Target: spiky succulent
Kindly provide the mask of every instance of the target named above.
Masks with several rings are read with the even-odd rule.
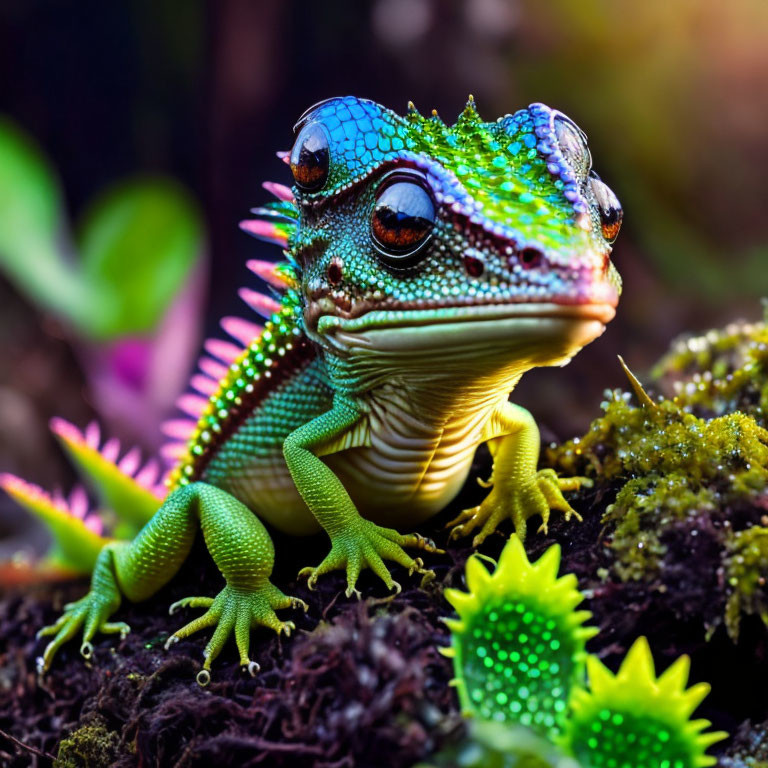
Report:
[[[596,657],[585,653],[585,642],[598,631],[583,624],[592,614],[576,608],[583,599],[573,573],[557,578],[561,548],[553,544],[536,563],[530,563],[520,540],[513,535],[503,550],[492,576],[475,555],[467,561],[466,578],[469,593],[449,588],[444,595],[457,611],[460,618],[446,620],[452,634],[451,646],[443,652],[453,659],[456,685],[463,712],[487,720],[525,725],[546,736],[590,768],[702,768],[716,762],[705,750],[727,735],[721,731],[702,733],[711,724],[705,719],[689,719],[710,689],[704,682],[686,689],[690,664],[688,656],[679,657],[658,679],[646,638],[637,639],[615,675]],[[586,663],[587,681],[582,674]]]
[[[578,760],[595,768],[698,768],[715,764],[715,758],[706,754],[706,748],[728,735],[720,731],[703,732],[711,723],[704,719],[690,720],[691,715],[711,689],[707,683],[699,683],[687,689],[690,662],[687,656],[679,657],[660,677],[656,677],[652,655],[646,639],[642,636],[631,647],[615,675],[597,657],[589,656],[587,660],[588,689],[575,689],[572,696],[564,741]]]
[[[463,711],[491,720],[518,722],[551,737],[557,734],[562,726],[571,690],[581,677],[585,658],[585,642],[598,631],[583,624],[592,614],[574,609],[583,600],[574,575],[557,576],[560,560],[560,548],[555,544],[536,562],[531,564],[519,539],[513,535],[503,550],[494,573],[490,574],[475,555],[468,560],[466,570],[467,593],[452,589],[446,590],[445,596],[458,612],[460,619],[446,621],[452,633],[452,645],[443,652],[453,658],[457,687]]]

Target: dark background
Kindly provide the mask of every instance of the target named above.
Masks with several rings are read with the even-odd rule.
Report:
[[[39,141],[60,175],[73,219],[92,196],[113,180],[138,171],[160,171],[179,179],[201,203],[208,234],[210,266],[206,327],[211,334],[220,315],[241,310],[235,289],[248,281],[246,258],[277,258],[277,249],[243,236],[236,223],[268,196],[259,186],[265,178],[288,183],[288,171],[273,153],[290,147],[294,121],[311,103],[343,93],[368,97],[402,112],[410,98],[423,111],[434,107],[450,122],[473,92],[483,117],[490,120],[536,100],[564,110],[588,132],[597,171],[615,190],[625,207],[625,225],[614,252],[626,284],[618,315],[603,338],[584,351],[568,369],[533,372],[521,383],[517,398],[539,417],[545,439],[575,435],[598,413],[602,390],[623,383],[615,355],[620,352],[642,377],[677,333],[720,325],[738,316],[759,317],[761,295],[768,295],[768,229],[766,179],[768,167],[768,5],[762,0],[683,0],[644,4],[633,0],[333,0],[211,0],[108,2],[101,0],[4,0],[0,7],[0,108]],[[59,454],[45,435],[46,420],[57,412],[81,425],[93,415],[87,387],[55,321],[42,315],[0,279],[0,465],[39,482],[69,479]],[[11,370],[9,350],[23,343],[28,352],[20,369]],[[20,452],[20,434],[41,436]]]

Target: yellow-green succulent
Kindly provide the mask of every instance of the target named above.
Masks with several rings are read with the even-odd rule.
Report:
[[[688,656],[680,656],[661,676],[656,677],[652,655],[647,640],[641,636],[631,647],[615,675],[594,655],[587,658],[588,688],[575,688],[570,703],[570,711],[563,740],[572,754],[581,762],[594,768],[702,768],[715,764],[715,758],[706,754],[707,748],[728,735],[721,731],[702,732],[711,724],[707,719],[690,719],[693,712],[709,692],[710,686],[703,682],[686,689],[690,665]]]
[[[583,675],[586,641],[597,633],[596,629],[583,626],[592,614],[576,608],[583,600],[573,573],[558,578],[560,548],[555,544],[535,563],[530,563],[520,539],[513,535],[502,552],[495,570],[491,575],[476,555],[467,560],[466,581],[469,593],[449,588],[444,595],[459,613],[459,618],[446,620],[452,634],[451,646],[443,651],[453,659],[458,693],[463,711],[489,720],[520,723],[551,737],[560,732],[572,687]]]
[[[703,732],[711,723],[690,717],[710,689],[705,682],[686,688],[690,664],[687,656],[680,657],[658,678],[646,638],[638,638],[614,675],[597,657],[586,653],[585,644],[598,630],[583,625],[592,614],[576,608],[584,598],[572,573],[559,577],[560,548],[553,544],[536,563],[530,563],[520,540],[513,535],[503,549],[496,569],[491,575],[476,555],[468,559],[466,571],[467,592],[448,588],[445,595],[460,616],[446,621],[451,631],[451,645],[443,653],[453,659],[456,686],[464,715],[517,727],[526,726],[549,739],[582,765],[592,768],[704,768],[716,762],[705,750],[727,735],[720,731]]]

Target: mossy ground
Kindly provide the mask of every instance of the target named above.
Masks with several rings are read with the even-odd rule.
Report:
[[[75,644],[68,645],[42,683],[36,676],[33,662],[43,646],[33,633],[56,615],[62,603],[82,593],[82,584],[63,585],[53,593],[9,595],[0,603],[0,631],[6,643],[0,654],[0,729],[38,750],[57,755],[59,766],[250,766],[409,766],[461,738],[464,730],[453,688],[447,685],[452,675],[451,663],[436,652],[436,645],[447,645],[448,633],[440,618],[451,610],[440,594],[443,585],[458,586],[469,546],[450,547],[446,556],[431,558],[438,577],[426,592],[399,570],[395,573],[407,589],[390,603],[372,598],[360,603],[343,597],[343,576],[329,576],[311,593],[301,585],[290,586],[311,605],[307,615],[298,617],[299,632],[289,640],[258,631],[253,634],[254,654],[263,668],[254,680],[240,672],[234,648],[229,648],[216,663],[211,686],[202,690],[193,679],[201,661],[202,637],[190,639],[165,652],[162,643],[180,618],[167,616],[167,606],[194,587],[215,591],[220,578],[199,544],[190,563],[169,586],[148,603],[121,607],[121,617],[132,625],[132,634],[115,645],[101,638],[91,664],[83,663]],[[556,520],[548,536],[531,534],[528,544],[533,559],[555,540],[564,547],[563,569],[576,573],[601,632],[588,646],[614,667],[638,635],[648,634],[660,670],[682,652],[693,655],[693,681],[708,680],[714,688],[701,713],[732,732],[748,717],[757,722],[768,717],[768,703],[753,681],[768,674],[768,648],[764,626],[757,620],[744,621],[738,645],[719,630],[708,642],[695,608],[707,603],[717,578],[710,575],[717,562],[704,547],[672,546],[666,560],[670,570],[654,584],[603,579],[600,574],[611,567],[611,551],[604,546],[600,518],[606,502],[590,491],[575,502],[585,519],[580,525]],[[15,768],[47,762],[0,737],[0,763]],[[323,540],[296,543],[278,540],[278,551],[292,551],[309,562],[323,554]],[[505,538],[493,535],[482,551],[497,558]],[[451,518],[449,509],[429,532],[444,546],[447,540],[438,525]],[[365,576],[364,593],[384,596],[375,580]],[[484,493],[470,483],[463,495],[465,504]],[[278,583],[290,584],[289,570],[277,574]],[[100,748],[88,752],[93,740]]]
[[[460,584],[470,542],[449,543],[441,525],[484,496],[474,478],[489,476],[489,457],[483,448],[461,497],[422,533],[433,537],[448,553],[428,558],[438,577],[425,591],[400,568],[393,572],[405,591],[388,602],[379,582],[365,574],[359,586],[369,599],[359,603],[343,597],[343,575],[324,576],[314,593],[293,581],[298,564],[318,563],[328,546],[323,537],[303,541],[277,537],[277,583],[310,603],[308,614],[294,616],[299,631],[288,640],[260,630],[253,633],[253,655],[263,667],[257,678],[242,675],[232,643],[216,662],[210,687],[202,690],[195,681],[205,639],[198,635],[164,652],[163,641],[186,617],[168,617],[168,605],[190,592],[215,594],[222,582],[200,542],[180,574],[150,602],[119,609],[133,631],[124,641],[99,637],[92,662],[85,664],[73,642],[61,652],[48,676],[39,681],[34,665],[44,643],[33,638],[36,630],[56,617],[63,603],[83,593],[82,582],[32,591],[7,592],[0,601],[0,732],[0,765],[49,765],[68,766],[314,766],[318,768],[353,766],[409,767],[466,736],[451,680],[451,663],[435,650],[449,639],[440,617],[451,614],[441,589]],[[555,540],[563,547],[562,570],[575,573],[600,632],[587,646],[614,669],[638,635],[648,636],[659,672],[683,652],[692,655],[691,682],[708,681],[713,689],[698,714],[737,736],[715,748],[727,768],[761,768],[767,763],[764,735],[768,704],[761,681],[768,679],[768,631],[763,621],[765,593],[763,580],[768,571],[768,506],[759,475],[745,458],[750,451],[760,452],[762,386],[750,379],[728,402],[739,402],[754,422],[723,422],[710,437],[695,430],[712,429],[711,417],[728,417],[717,400],[661,406],[653,418],[623,397],[615,398],[616,423],[598,422],[580,444],[549,453],[548,460],[564,469],[592,469],[597,484],[572,498],[584,521],[567,523],[555,515],[548,535],[530,533],[526,545],[533,561]],[[740,365],[740,352],[729,349],[705,360],[726,373]],[[506,525],[483,544],[482,553],[497,557],[511,529]],[[633,441],[635,456],[619,456],[622,446]],[[673,379],[694,375],[686,363]],[[666,439],[663,453],[653,448],[658,437]]]

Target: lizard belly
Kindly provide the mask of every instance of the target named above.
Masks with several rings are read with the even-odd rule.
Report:
[[[382,446],[350,449],[323,459],[337,475],[362,515],[375,523],[390,527],[411,527],[441,511],[456,495],[466,479],[476,447],[474,443],[444,440],[436,448],[429,442],[407,445],[393,443],[382,450]],[[293,535],[309,535],[319,531],[320,527],[296,489],[281,452],[252,460],[214,483],[236,497],[264,521],[281,531]]]
[[[382,456],[376,449],[366,448],[353,449],[325,459],[343,483],[361,514],[373,522],[387,527],[410,528],[438,513],[456,496],[467,476],[472,462],[475,445],[457,455],[451,451],[440,451],[419,456],[409,451],[400,456]]]
[[[341,480],[361,514],[377,524],[401,528],[412,527],[442,510],[457,494],[467,477],[479,439],[481,419],[475,414],[439,426],[415,422],[401,412],[377,413],[371,415],[371,444],[324,457],[325,461]]]

